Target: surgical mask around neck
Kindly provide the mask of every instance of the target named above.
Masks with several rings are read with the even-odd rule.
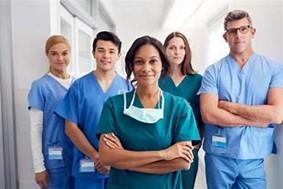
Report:
[[[123,113],[126,115],[131,117],[137,120],[138,121],[145,123],[152,124],[157,122],[161,119],[163,119],[164,109],[164,98],[163,93],[160,89],[160,93],[158,101],[158,109],[152,108],[140,108],[133,105],[134,100],[135,98],[136,92],[135,90],[130,104],[128,108],[126,108],[126,94],[122,94],[124,95],[124,109]],[[160,103],[160,95],[161,97],[161,106]]]

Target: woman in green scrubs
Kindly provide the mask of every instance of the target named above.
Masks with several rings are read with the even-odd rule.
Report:
[[[202,76],[196,73],[193,68],[191,62],[191,50],[187,39],[184,34],[178,32],[174,32],[169,34],[165,40],[164,45],[168,59],[170,64],[170,68],[167,76],[162,76],[159,81],[159,85],[161,89],[177,96],[184,97],[191,106],[197,123],[198,128],[201,134],[203,133],[203,124],[201,119],[199,101],[199,97],[197,93],[200,87],[201,83]],[[198,152],[201,145],[201,141],[192,141],[194,148],[193,150],[194,160],[189,170],[182,171],[182,179],[183,189],[193,189],[198,169]]]
[[[161,90],[158,85],[158,81],[162,71],[168,71],[169,65],[164,48],[160,42],[154,38],[148,36],[144,36],[135,40],[128,52],[126,56],[126,70],[128,80],[133,75],[136,82],[136,88],[131,92],[111,97],[105,103],[97,130],[97,134],[100,139],[99,148],[99,154],[102,162],[106,165],[110,165],[111,169],[108,184],[108,189],[146,189],[151,188],[174,189],[182,189],[181,176],[181,170],[188,169],[192,160],[192,146],[191,141],[200,139],[192,109],[185,99],[171,95],[171,94]]]

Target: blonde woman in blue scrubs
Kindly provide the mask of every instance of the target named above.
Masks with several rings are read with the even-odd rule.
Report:
[[[72,154],[73,146],[71,142],[65,134],[64,129],[64,120],[54,113],[55,108],[57,107],[58,103],[62,101],[74,79],[67,71],[67,68],[70,62],[71,49],[69,43],[66,38],[60,35],[53,35],[46,40],[45,52],[49,62],[49,72],[33,82],[28,95],[28,105],[31,123],[31,143],[33,162],[35,174],[35,181],[41,188],[50,189],[68,189],[72,188],[72,179],[71,175],[72,159]]]
[[[159,85],[161,89],[177,96],[185,98],[190,104],[192,108],[197,124],[199,131],[202,137],[203,129],[203,121],[202,123],[200,112],[199,97],[197,93],[201,85],[202,76],[196,73],[193,68],[191,62],[191,58],[192,56],[190,47],[187,39],[183,33],[177,32],[173,32],[167,36],[165,40],[164,45],[166,52],[170,65],[168,75],[161,77],[159,81]],[[192,143],[194,147],[193,151],[194,159],[190,169],[182,171],[182,183],[184,189],[193,189],[198,169],[198,152],[201,145],[201,141],[193,141]]]
[[[148,36],[144,36],[135,40],[133,44],[127,53],[126,58],[126,70],[128,79],[133,74],[136,84],[136,88],[134,91],[109,98],[104,105],[100,121],[98,125],[97,133],[100,139],[99,148],[99,154],[103,163],[111,166],[111,168],[108,185],[108,189],[146,189],[151,188],[174,189],[182,189],[181,176],[181,170],[189,168],[192,160],[192,150],[191,141],[200,139],[192,109],[185,99],[170,94],[160,89],[158,85],[158,81],[162,71],[166,72],[169,67],[164,48],[160,42],[154,38]]]

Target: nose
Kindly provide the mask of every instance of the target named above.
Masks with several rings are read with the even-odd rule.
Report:
[[[179,54],[180,50],[181,49],[176,48],[175,50],[174,48],[174,54]]]
[[[104,58],[108,58],[110,55],[111,54],[107,51],[105,51],[103,55]]]
[[[149,72],[151,69],[150,63],[148,62],[146,62],[143,66],[143,72]]]
[[[244,35],[240,32],[240,28],[237,28],[236,32],[235,30],[235,36],[240,37],[238,36]]]
[[[58,60],[62,61],[63,59],[63,57],[60,53],[57,58],[58,58]]]

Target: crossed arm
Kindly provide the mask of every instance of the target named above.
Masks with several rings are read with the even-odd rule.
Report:
[[[263,105],[257,105],[253,106],[241,104],[234,103],[225,101],[218,101],[218,96],[215,94],[200,94],[200,104],[202,117],[204,122],[207,123],[219,125],[223,127],[235,127],[245,125],[249,125],[259,127],[266,127],[270,123],[275,123],[280,124],[283,120],[283,88],[271,88],[268,93],[267,104]]]
[[[116,137],[112,132],[107,134],[103,134],[100,136],[99,153],[103,164],[108,165],[120,169],[125,169],[140,172],[154,174],[158,174],[167,173],[182,169],[188,169],[193,158],[191,142],[180,142],[173,145],[166,149],[157,151],[131,151],[124,149],[118,137]]]

